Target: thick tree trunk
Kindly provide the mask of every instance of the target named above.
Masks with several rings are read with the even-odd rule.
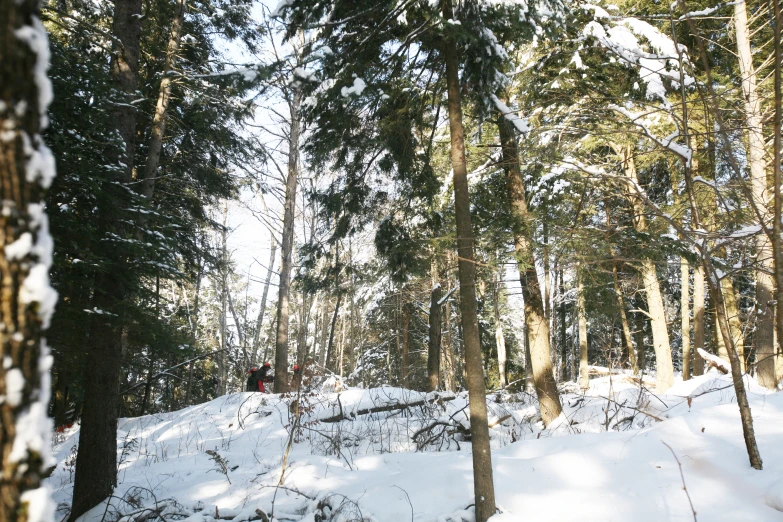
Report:
[[[74,480],[73,502],[69,520],[73,521],[109,496],[117,484],[116,443],[122,349],[122,317],[110,324],[110,315],[93,314],[90,343],[86,354],[85,383],[79,445],[90,450],[78,452]],[[124,184],[130,181],[135,156],[137,108],[131,103],[137,94],[142,10],[142,0],[115,0],[114,5],[112,54],[110,67],[113,86],[122,96],[114,105],[111,120],[125,147],[117,161],[125,167],[117,172],[115,182]],[[97,278],[94,302],[95,307],[113,314],[119,313],[118,305],[124,301],[127,292],[123,284],[121,270],[116,269],[111,273],[103,273]],[[114,209],[103,218],[108,231],[123,237],[126,233],[120,209]]]
[[[757,77],[753,62],[746,3],[742,0],[734,4],[734,24],[738,62],[741,76],[744,104],[745,127],[747,134],[747,144],[746,155],[750,174],[753,203],[765,219],[769,218],[768,204],[770,199],[768,189],[765,154],[766,148],[763,133],[763,114],[761,101],[757,89]],[[756,285],[757,321],[755,337],[756,357],[758,362],[757,375],[760,384],[770,389],[774,389],[779,378],[775,370],[775,358],[774,331],[775,327],[774,292],[774,256],[770,238],[765,233],[757,238],[757,259],[759,266],[755,273]]]
[[[301,92],[299,88],[295,88],[289,101],[290,125],[288,160],[288,168],[286,186],[283,225],[283,235],[281,243],[281,265],[277,307],[277,322],[275,362],[274,393],[282,393],[288,390],[288,340],[289,318],[289,299],[294,233],[294,225],[298,171],[299,165],[299,149],[300,127],[299,111],[301,103]]]
[[[514,226],[514,240],[516,257],[524,301],[525,321],[529,338],[529,349],[534,382],[544,424],[548,425],[561,414],[562,409],[552,366],[549,323],[546,317],[541,289],[536,271],[533,251],[531,218],[529,214],[520,167],[517,145],[510,122],[501,113],[497,120],[507,181],[507,188],[509,201],[515,221]]]
[[[636,349],[633,342],[629,321],[627,315],[625,301],[619,279],[619,275],[616,263],[613,263],[613,280],[615,292],[618,300],[618,305],[620,312],[621,323],[623,334],[623,338],[628,354],[630,364],[634,373],[639,371]]]
[[[738,354],[742,371],[744,374],[746,365],[744,350],[744,333],[741,324],[735,291],[730,277],[727,275],[721,278],[721,286],[728,322],[733,340],[734,347]]]
[[[428,377],[429,391],[434,391],[439,388],[440,374],[441,330],[442,325],[440,300],[442,297],[442,293],[440,284],[436,283],[431,292],[431,300],[429,314],[429,330],[428,353]]]
[[[410,330],[411,306],[407,303],[405,303],[402,308],[402,341],[401,364],[401,374],[402,386],[405,388],[410,388],[409,375],[410,368],[409,365],[410,341]]]
[[[680,275],[681,297],[680,303],[681,309],[681,324],[682,346],[682,380],[688,380],[691,378],[691,355],[690,332],[690,317],[689,266],[688,261],[684,258],[680,258]]]
[[[459,73],[459,61],[456,41],[447,35],[444,42],[451,146],[451,160],[453,171],[458,258],[458,268],[460,287],[460,303],[469,396],[469,404],[473,466],[475,507],[476,522],[485,522],[494,515],[496,510],[486,402],[486,395],[480,342],[475,284],[474,244],[470,210],[470,200],[465,151]],[[454,19],[451,0],[443,0],[442,13],[445,20]]]
[[[57,296],[49,286],[48,274],[51,263],[50,237],[42,199],[54,175],[54,159],[41,138],[51,87],[46,74],[49,65],[47,35],[39,20],[39,2],[32,0],[0,0],[0,104],[3,108],[0,112],[0,195],[4,210],[0,216],[0,319],[3,325],[0,335],[0,413],[0,522],[26,522],[56,509],[49,490],[41,488],[41,482],[49,462],[52,426],[47,411],[50,394],[49,351],[41,335],[48,326]]]
[[[588,351],[588,346],[586,313],[584,293],[584,288],[581,274],[577,274],[578,288],[578,302],[577,306],[579,335],[580,359],[579,370],[579,384],[581,389],[585,391],[589,388]]]

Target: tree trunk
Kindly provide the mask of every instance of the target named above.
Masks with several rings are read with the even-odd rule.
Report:
[[[674,384],[673,362],[671,352],[663,302],[655,264],[649,259],[643,259],[639,268],[647,300],[653,338],[653,344],[656,357],[656,389],[658,393],[663,393]],[[633,208],[633,219],[634,227],[637,232],[647,232],[647,226],[644,205],[640,198],[632,192],[631,185],[626,183]],[[621,158],[626,176],[638,187],[638,181],[632,146],[615,147],[615,150]]]
[[[51,263],[51,238],[43,203],[44,190],[48,188],[54,175],[54,159],[40,136],[46,121],[45,115],[50,99],[51,85],[46,74],[48,67],[48,37],[39,20],[39,2],[32,0],[0,0],[0,106],[4,107],[0,112],[0,195],[4,210],[0,216],[0,300],[0,319],[3,325],[0,335],[0,395],[4,398],[0,403],[0,522],[26,522],[56,509],[49,490],[40,487],[49,460],[52,428],[47,412],[51,390],[49,351],[42,337],[58,295],[50,288],[48,274]]]
[[[431,300],[429,314],[429,330],[428,353],[428,375],[429,391],[435,391],[439,388],[440,372],[441,330],[442,323],[441,316],[440,300],[442,297],[442,293],[440,283],[436,283],[431,292]]]
[[[507,384],[506,373],[507,355],[499,304],[500,294],[500,287],[502,283],[502,273],[499,269],[495,279],[494,299],[495,340],[497,349],[498,363],[498,369],[500,386],[504,389]]]
[[[187,7],[186,0],[176,0],[176,4],[169,37],[156,107],[152,123],[151,135],[147,157],[142,180],[142,194],[148,201],[153,197],[156,178],[165,133],[167,113],[174,77],[173,73],[177,56],[179,50],[182,28]],[[141,213],[140,218],[146,215]]]
[[[734,4],[734,25],[737,44],[737,54],[742,83],[747,143],[746,156],[750,174],[753,203],[765,219],[769,217],[768,205],[769,201],[765,156],[766,148],[763,133],[763,114],[761,101],[757,89],[757,77],[753,62],[746,2],[740,1]],[[775,269],[773,250],[770,239],[765,233],[757,238],[757,258],[759,266],[755,274],[756,283],[757,321],[755,337],[756,355],[758,363],[757,376],[759,383],[770,389],[775,389],[778,378],[775,369],[775,351],[774,339],[775,319],[773,301],[773,294],[775,286],[773,274]]]
[[[524,374],[525,376],[525,392],[532,393],[536,391],[534,379],[530,349],[530,337],[528,327],[524,326],[524,336],[523,342],[524,346],[525,368]]]
[[[402,342],[401,365],[401,372],[402,386],[405,388],[410,388],[409,373],[410,331],[411,308],[409,304],[405,303],[403,306],[402,319]]]
[[[252,350],[252,362],[255,362],[258,352],[259,344],[263,327],[263,322],[268,294],[276,255],[277,244],[272,237],[270,259],[267,269],[267,275],[265,281],[259,310],[257,318]]]
[[[635,349],[633,344],[629,322],[627,316],[622,287],[620,283],[619,274],[617,266],[617,262],[614,258],[616,257],[614,246],[610,244],[610,253],[613,259],[612,261],[613,283],[615,294],[617,298],[621,321],[624,343],[626,347],[630,364],[634,373],[638,372],[639,368]],[[611,213],[607,208],[606,216],[607,224],[607,228],[611,228]]]
[[[456,41],[447,34],[444,43],[451,146],[451,160],[453,171],[454,197],[460,289],[460,303],[467,373],[473,467],[476,522],[486,522],[496,511],[487,415],[486,396],[479,332],[475,283],[474,244],[470,208],[470,200],[464,142],[464,134],[459,77],[459,64]],[[442,12],[445,20],[454,19],[451,0],[443,0]]]
[[[680,274],[681,298],[680,302],[681,310],[682,359],[682,380],[689,380],[691,377],[691,355],[690,332],[690,323],[689,266],[687,259],[680,257]]]
[[[326,352],[326,360],[324,366],[329,369],[333,354],[334,337],[337,319],[338,319],[338,315],[342,298],[342,293],[338,292],[337,299],[331,322],[329,333],[329,337],[328,344]]]
[[[699,376],[704,374],[704,361],[697,350],[705,348],[705,293],[704,268],[700,266],[694,268],[693,315],[693,330],[694,334],[693,353],[693,376]]]
[[[274,388],[274,393],[282,393],[287,390],[288,382],[288,339],[289,317],[289,297],[294,235],[294,226],[298,170],[299,166],[299,147],[300,129],[299,110],[301,103],[301,92],[300,88],[294,88],[292,98],[288,101],[290,114],[290,126],[288,160],[283,226],[283,235],[281,243],[281,265],[277,309],[277,321]]]
[[[445,323],[444,342],[445,348],[443,351],[444,355],[445,379],[445,386],[448,391],[455,391],[456,387],[456,364],[453,340],[452,341],[451,314],[450,298],[446,300],[444,312],[445,318]],[[449,288],[447,288],[447,296],[451,291],[451,286],[449,282]]]
[[[727,318],[735,349],[737,351],[741,365],[742,372],[745,372],[746,363],[744,353],[744,334],[739,314],[735,291],[730,277],[726,274],[721,280],[721,286]]]
[[[55,426],[61,426],[67,423],[66,415],[68,402],[68,393],[69,389],[68,382],[68,372],[64,362],[62,363],[57,375],[57,381],[55,393],[53,412]]]
[[[532,237],[533,227],[527,205],[524,186],[521,174],[517,145],[510,122],[501,113],[497,121],[500,137],[504,167],[506,171],[508,198],[515,221],[514,226],[514,240],[516,257],[524,301],[525,321],[529,338],[529,347],[534,382],[544,424],[548,425],[561,414],[562,409],[552,366],[549,323],[546,317],[541,289],[535,267]]]
[[[584,287],[582,281],[582,274],[577,274],[578,288],[578,302],[577,306],[578,312],[579,341],[580,353],[579,376],[579,384],[581,389],[585,391],[589,388],[588,351],[587,325],[584,292]],[[579,268],[576,269],[579,273]]]
[[[561,366],[562,380],[564,381],[568,380],[567,372],[568,366],[568,350],[567,343],[566,320],[566,305],[564,301],[565,290],[563,278],[563,271],[561,267],[559,275],[560,284],[559,289],[560,302],[559,307],[559,319],[561,359]]]
[[[78,452],[74,480],[73,502],[69,520],[73,521],[109,496],[117,484],[116,447],[122,349],[122,317],[112,322],[109,315],[92,314],[91,340],[86,353],[87,362],[84,375],[84,391],[79,446],[91,450]],[[131,102],[137,97],[142,9],[142,0],[115,0],[114,5],[112,53],[110,67],[113,87],[122,97],[113,106],[112,122],[125,147],[117,161],[125,167],[116,172],[115,182],[125,184],[131,180],[135,152],[137,109]],[[94,304],[99,309],[116,314],[127,293],[122,280],[121,270],[116,269],[111,273],[104,273],[97,277]],[[126,231],[120,209],[114,209],[102,218],[108,231],[124,238]]]

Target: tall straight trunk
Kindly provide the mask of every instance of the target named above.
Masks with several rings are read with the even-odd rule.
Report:
[[[532,372],[541,413],[544,424],[548,425],[561,414],[562,409],[552,364],[549,323],[546,314],[540,285],[536,271],[532,237],[533,229],[532,219],[528,210],[524,186],[520,169],[518,150],[511,124],[504,115],[499,115],[497,121],[507,182],[508,201],[514,217],[514,240],[516,257],[524,301],[525,321],[529,338],[529,348]]]
[[[502,283],[502,273],[499,269],[495,279],[494,302],[495,339],[497,349],[499,381],[501,387],[505,387],[507,383],[506,375],[507,355],[499,304],[500,296],[500,286]]]
[[[535,392],[535,383],[533,374],[532,361],[530,350],[530,340],[529,329],[525,325],[524,330],[523,341],[524,347],[525,367],[524,371],[525,381],[525,391],[529,393]]]
[[[469,402],[476,522],[485,522],[495,514],[496,508],[486,402],[486,394],[480,342],[475,284],[474,244],[470,210],[470,200],[465,151],[459,73],[459,61],[456,41],[447,34],[443,44],[446,66],[446,79],[448,94],[448,105],[455,206],[460,294],[461,319],[464,343]],[[454,19],[451,0],[443,0],[442,13],[446,20]]]
[[[690,332],[690,296],[689,288],[690,284],[689,271],[689,265],[687,259],[680,257],[680,275],[681,297],[680,303],[681,311],[682,358],[682,380],[689,380],[691,377],[691,355]]]
[[[174,77],[173,73],[179,48],[185,14],[187,9],[186,0],[176,0],[174,15],[168,40],[156,107],[153,120],[148,152],[142,180],[142,195],[148,200],[152,198],[158,169],[166,125],[167,113]]]
[[[448,391],[456,391],[456,364],[453,340],[452,338],[451,315],[451,308],[450,299],[446,299],[444,311],[445,319],[444,346],[443,355],[444,353],[444,364],[445,370],[444,374],[445,386]],[[451,291],[451,284],[447,289],[447,296]]]
[[[705,348],[705,292],[704,269],[701,265],[694,268],[693,313],[693,333],[694,337],[693,350],[693,376],[699,376],[704,374],[704,361],[698,351]]]
[[[620,282],[619,274],[614,246],[610,244],[610,253],[613,259],[612,260],[613,285],[615,294],[617,298],[621,321],[624,342],[627,351],[630,364],[634,373],[637,373],[639,369],[636,353],[633,343],[630,327],[626,311],[625,300]],[[607,228],[611,228],[611,213],[608,209],[606,213]]]
[[[725,275],[720,282],[727,316],[726,316],[730,329],[735,349],[739,357],[742,371],[744,372],[746,364],[744,352],[744,333],[740,319],[736,296],[733,284],[729,276]]]
[[[93,314],[90,327],[91,337],[86,354],[86,366],[84,372],[84,389],[79,446],[90,450],[77,453],[72,507],[69,520],[73,521],[109,496],[117,483],[116,451],[117,423],[119,412],[123,317],[112,322],[109,315]],[[112,85],[121,98],[113,105],[111,121],[124,146],[116,161],[124,167],[117,170],[112,181],[125,185],[131,180],[135,154],[137,109],[133,103],[138,87],[142,0],[115,0],[112,26],[112,54],[110,64]],[[120,268],[97,276],[94,306],[101,310],[120,315],[119,305],[128,297]],[[119,207],[107,210],[102,222],[107,232],[123,237],[127,234],[123,216]]]
[[[69,389],[68,382],[68,370],[63,361],[58,372],[54,400],[53,414],[55,426],[63,426],[66,422],[66,416],[68,400],[69,399],[68,394]]]
[[[49,286],[49,271],[51,256],[46,247],[51,240],[43,204],[44,193],[54,175],[54,159],[39,134],[44,130],[51,86],[46,73],[48,66],[48,37],[39,19],[39,2],[34,0],[0,0],[0,104],[3,108],[0,112],[0,194],[4,210],[0,216],[0,319],[3,325],[0,335],[0,412],[0,522],[13,522],[53,518],[55,505],[49,490],[40,487],[48,466],[52,425],[46,414],[50,394],[49,353],[43,337],[58,295]],[[18,248],[31,240],[36,244],[34,248]]]
[[[301,92],[300,88],[294,88],[291,98],[288,100],[290,117],[290,130],[288,148],[288,166],[284,207],[283,230],[281,245],[281,265],[277,307],[277,322],[275,362],[274,393],[284,393],[288,386],[288,340],[289,318],[289,300],[294,234],[294,225],[299,157],[300,122],[299,113],[301,102]]]
[[[560,339],[561,361],[561,368],[562,380],[565,381],[569,378],[567,374],[568,364],[568,354],[566,324],[566,305],[564,301],[565,289],[563,277],[563,271],[561,267],[559,274],[559,296],[560,300],[559,309],[559,327]]]
[[[266,306],[271,279],[273,272],[273,268],[275,261],[277,246],[276,240],[272,236],[270,258],[267,268],[267,273],[262,294],[259,311],[257,317],[252,349],[251,355],[252,361],[250,362],[255,362],[258,352]]]
[[[584,292],[584,287],[582,281],[582,274],[577,274],[578,288],[578,302],[577,307],[578,319],[580,356],[579,373],[579,384],[582,390],[587,390],[589,387],[588,352],[587,325]]]
[[[410,388],[409,375],[410,334],[411,306],[406,302],[402,307],[402,342],[401,365],[401,377],[403,388]]]
[[[322,306],[321,321],[321,335],[319,345],[319,351],[317,361],[320,366],[325,367],[326,363],[327,342],[329,331],[329,309],[330,299],[326,298],[324,301]]]
[[[639,267],[647,300],[653,338],[653,344],[656,357],[656,388],[658,393],[664,392],[674,384],[673,364],[662,295],[655,265],[650,259],[643,259]],[[619,147],[615,146],[615,150],[621,158],[626,176],[638,187],[638,181],[632,145]],[[633,208],[633,222],[635,231],[645,233],[648,229],[645,214],[644,204],[638,196],[632,193],[631,185],[627,184]]]
[[[440,301],[442,297],[442,292],[440,284],[436,283],[431,292],[431,300],[429,314],[428,366],[428,377],[429,391],[434,391],[438,389],[440,378],[440,358],[442,335],[441,329],[442,325],[441,310],[441,306]]]
[[[734,26],[737,45],[737,54],[742,83],[744,107],[744,124],[747,134],[747,145],[746,156],[750,174],[753,203],[765,219],[769,218],[768,204],[770,199],[768,189],[765,154],[766,148],[763,133],[763,109],[757,86],[757,75],[753,62],[746,2],[741,0],[734,4]],[[776,350],[774,343],[775,315],[774,300],[775,276],[775,262],[772,243],[765,233],[757,238],[757,257],[759,266],[755,274],[756,283],[757,323],[755,338],[757,365],[757,376],[759,383],[770,389],[774,389],[780,376],[776,375],[774,357]]]
[[[783,201],[780,188],[781,184],[781,128],[783,116],[783,89],[781,73],[783,54],[781,47],[781,24],[783,20],[779,0],[772,0],[775,23],[773,34],[775,63],[774,70],[774,108],[773,141],[773,185],[774,189],[773,200],[774,207],[773,218],[773,243],[775,284],[776,282],[775,299],[777,303],[783,303],[783,251],[781,233],[783,214]],[[775,363],[775,379],[779,380],[783,375],[783,349],[777,345],[776,354],[773,359]],[[783,340],[783,314],[777,312],[776,321],[776,340]]]
[[[329,331],[329,335],[327,348],[326,353],[326,359],[324,365],[326,368],[330,368],[330,365],[333,357],[334,335],[339,312],[342,299],[342,294],[338,290],[338,294],[333,314]]]

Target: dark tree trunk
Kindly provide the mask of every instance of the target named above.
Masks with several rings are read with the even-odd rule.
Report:
[[[48,103],[51,86],[45,74],[48,64],[44,55],[48,38],[38,19],[39,2],[34,0],[0,0],[0,107],[0,127],[3,135],[0,141],[0,195],[4,210],[0,215],[0,319],[3,325],[0,335],[0,394],[4,399],[0,402],[0,522],[26,522],[40,505],[32,506],[28,493],[39,488],[48,462],[51,426],[46,414],[51,389],[47,348],[42,340],[57,294],[47,286],[52,253],[46,253],[45,241],[50,240],[46,215],[32,212],[33,207],[41,209],[44,192],[54,175],[54,162],[40,135]],[[48,490],[40,490],[36,502],[52,502]],[[27,276],[46,283],[41,289],[28,286]],[[33,422],[33,426],[19,426],[23,418]],[[38,248],[29,248],[30,242]]]
[[[109,496],[117,483],[116,444],[122,350],[122,316],[110,322],[108,314],[92,314],[91,342],[86,355],[87,363],[84,376],[85,388],[79,446],[91,450],[78,452],[74,481],[73,503],[70,516],[71,522]],[[142,0],[115,0],[112,26],[113,42],[111,62],[111,73],[114,87],[122,96],[114,106],[112,120],[119,135],[124,143],[124,149],[118,160],[125,166],[117,174],[116,182],[127,183],[131,178],[136,140],[136,108],[132,103],[138,87],[138,78],[142,8]],[[127,294],[121,270],[116,269],[98,276],[94,304],[99,309],[121,316],[120,306]],[[123,238],[126,233],[120,209],[113,209],[104,219],[107,230]]]
[[[469,401],[476,522],[485,522],[495,514],[496,508],[486,404],[486,394],[479,331],[475,285],[474,243],[470,209],[470,201],[464,141],[464,134],[459,76],[459,61],[456,41],[447,34],[444,43],[452,160],[457,240],[461,320],[463,332]],[[442,13],[446,20],[454,19],[451,0],[443,0]]]
[[[434,391],[438,389],[439,383],[440,367],[441,335],[442,322],[441,317],[441,308],[440,301],[442,297],[442,291],[440,285],[436,284],[431,293],[431,300],[429,314],[429,330],[428,353],[428,373],[429,391]]]
[[[410,388],[409,376],[410,366],[409,358],[410,350],[410,330],[411,308],[410,304],[406,303],[403,305],[402,326],[402,342],[401,365],[401,372],[402,386],[406,388]]]

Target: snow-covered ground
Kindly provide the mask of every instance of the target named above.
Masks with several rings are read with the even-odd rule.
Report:
[[[124,518],[123,522],[141,522],[155,518],[152,509],[161,513],[165,521],[262,520],[268,514],[280,521],[370,520],[380,522],[420,521],[447,522],[471,521],[472,485],[470,443],[466,441],[467,411],[465,394],[428,394],[386,387],[367,390],[352,389],[336,393],[314,392],[298,397],[237,393],[176,412],[121,420],[118,441],[119,485],[109,506],[102,504],[86,515],[84,522]],[[713,370],[708,375],[676,384],[666,395],[656,396],[623,375],[594,379],[584,396],[572,387],[563,395],[565,417],[545,431],[537,418],[535,399],[525,394],[493,394],[487,399],[491,414],[494,476],[499,513],[492,522],[541,521],[694,521],[689,497],[700,521],[783,521],[783,393],[770,394],[749,378],[747,384],[764,471],[750,469],[731,381]],[[60,437],[54,451],[59,464],[49,480],[64,515],[70,500],[78,426]],[[295,425],[282,488],[277,488],[292,429]],[[386,411],[364,414],[366,410],[385,406]],[[392,408],[399,403],[412,404],[408,409]],[[294,423],[297,405],[302,416]]]

